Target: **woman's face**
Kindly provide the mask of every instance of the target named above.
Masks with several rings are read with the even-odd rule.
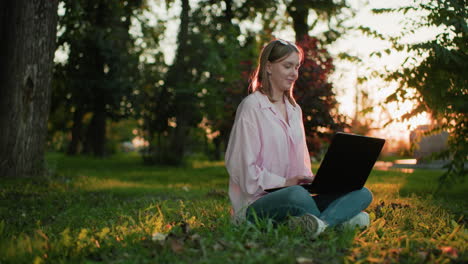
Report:
[[[298,77],[298,72],[300,64],[300,60],[298,52],[293,52],[285,58],[277,62],[270,63],[269,61],[267,64],[267,70],[270,74],[270,79],[272,88],[275,92],[279,92],[283,93],[285,91],[290,90],[293,86]]]

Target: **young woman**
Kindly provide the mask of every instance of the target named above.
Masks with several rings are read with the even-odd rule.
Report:
[[[306,143],[301,109],[292,96],[294,84],[298,77],[298,71],[304,56],[302,50],[290,42],[278,39],[267,44],[263,49],[259,58],[258,66],[253,76],[251,85],[252,93],[244,99],[238,107],[234,124],[231,133],[225,158],[227,170],[230,176],[229,195],[234,211],[234,217],[236,221],[260,219],[272,219],[275,223],[287,222],[292,226],[299,226],[309,232],[314,238],[327,227],[345,223],[365,226],[369,224],[369,215],[361,212],[372,202],[372,194],[365,188],[347,194],[310,196],[308,192],[297,184],[313,182],[314,177],[312,173],[309,154]],[[263,190],[283,186],[290,186],[268,194]]]

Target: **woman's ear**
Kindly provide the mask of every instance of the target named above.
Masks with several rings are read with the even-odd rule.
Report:
[[[272,66],[271,62],[267,61],[266,66],[266,70],[268,75],[271,75],[271,70]]]

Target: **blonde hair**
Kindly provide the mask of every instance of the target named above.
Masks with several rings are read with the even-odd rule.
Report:
[[[298,52],[300,59],[301,64],[303,60],[303,53],[302,49],[298,47],[294,44],[288,41],[277,39],[270,42],[263,48],[260,56],[258,61],[258,65],[256,69],[252,75],[252,80],[250,86],[251,91],[254,92],[257,90],[264,94],[268,96],[268,97],[271,102],[276,102],[273,98],[273,93],[271,85],[268,77],[267,66],[268,62],[272,63],[279,62],[284,59],[288,56],[293,52]],[[293,93],[293,89],[284,92],[284,94],[290,103],[294,106],[296,106],[296,103],[292,95]]]

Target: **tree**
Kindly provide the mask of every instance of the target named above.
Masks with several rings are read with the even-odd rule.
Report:
[[[52,69],[55,44],[58,2],[54,0],[41,0],[35,1],[20,0],[16,1],[1,1],[0,6],[0,36],[2,40],[0,44],[0,86],[0,177],[13,177],[36,176],[42,174],[44,169],[44,156],[48,114],[49,114]]]
[[[201,120],[200,112],[197,108],[196,87],[195,82],[193,82],[192,75],[193,70],[198,71],[197,67],[193,63],[195,61],[193,52],[196,52],[190,42],[189,28],[190,26],[190,6],[188,0],[182,0],[182,6],[180,18],[181,19],[177,41],[178,45],[176,53],[175,63],[170,67],[166,77],[166,90],[172,89],[173,95],[172,113],[174,113],[175,125],[169,139],[169,144],[171,152],[166,154],[169,158],[168,162],[174,164],[179,165],[183,159],[185,152],[190,127],[196,126]]]
[[[373,10],[377,13],[398,12],[405,14],[409,12],[420,11],[406,20],[407,27],[403,29],[401,35],[392,37],[385,37],[370,29],[364,27],[363,31],[376,37],[390,40],[394,51],[406,51],[410,54],[400,69],[384,74],[387,81],[397,81],[399,85],[395,92],[388,97],[386,102],[402,101],[409,100],[416,102],[416,107],[401,118],[406,119],[425,111],[430,112],[436,121],[436,125],[430,132],[434,133],[444,130],[449,132],[448,150],[441,153],[436,157],[450,160],[446,167],[446,171],[440,178],[440,184],[463,179],[467,175],[465,165],[468,154],[468,144],[466,138],[468,134],[468,120],[467,116],[468,108],[468,57],[467,48],[468,44],[467,25],[468,14],[465,0],[455,0],[447,1],[435,0],[425,1],[415,0],[413,5],[403,7],[395,9],[381,9]],[[436,26],[441,32],[434,39],[418,43],[403,43],[402,38],[412,34],[419,29]],[[384,52],[390,53],[391,49]]]
[[[134,96],[133,92],[138,74],[138,54],[134,48],[134,40],[129,31],[135,10],[140,8],[141,1],[111,1],[105,0],[95,1],[85,0],[75,1],[63,0],[65,13],[59,20],[60,29],[59,40],[59,45],[69,48],[68,58],[65,63],[56,65],[55,70],[55,80],[57,84],[54,95],[53,110],[67,111],[72,121],[72,139],[68,148],[68,154],[77,154],[80,148],[85,152],[104,157],[106,153],[106,128],[108,119],[118,120],[128,116],[132,110]],[[84,120],[88,114],[88,120]]]
[[[201,78],[201,84],[205,89],[200,98],[204,106],[202,110],[208,127],[206,136],[211,140],[214,146],[209,154],[213,158],[218,160],[222,158],[223,153],[227,145],[231,128],[234,121],[237,106],[244,97],[248,94],[249,76],[258,53],[256,40],[248,33],[244,35],[246,42],[242,45],[239,40],[241,33],[239,25],[234,22],[240,11],[234,4],[232,0],[225,0],[215,3],[201,3],[193,15],[193,23],[200,31],[200,35],[210,36],[204,40],[205,51],[202,71],[209,74],[209,78]]]
[[[204,141],[204,151],[210,156],[220,158],[223,143],[230,131],[225,131],[225,124],[229,121],[229,130],[232,125],[230,113],[223,110],[232,98],[228,92],[233,84],[240,81],[240,63],[243,51],[237,38],[240,34],[238,26],[233,23],[234,13],[231,0],[221,2],[200,2],[195,9],[190,9],[189,3],[182,2],[181,19],[177,42],[176,58],[165,75],[163,85],[155,85],[146,91],[154,97],[150,111],[145,110],[145,127],[147,138],[150,138],[149,155],[145,155],[145,159],[150,162],[180,165],[188,152],[196,151],[200,148],[199,143]],[[247,92],[247,84],[241,89]]]
[[[295,31],[296,43],[304,49],[306,55],[304,63],[301,67],[299,78],[296,84],[294,95],[303,110],[304,122],[309,150],[313,154],[319,154],[322,140],[330,137],[333,132],[342,130],[346,127],[344,117],[336,112],[337,104],[332,84],[328,82],[328,78],[334,69],[333,60],[327,51],[325,47],[340,37],[344,30],[343,22],[353,15],[345,0],[341,1],[316,1],[294,0],[283,0],[282,4],[286,6],[287,13],[292,19],[292,27]],[[251,10],[256,10],[267,14],[274,13],[274,18],[267,21],[265,27],[275,25],[274,21],[277,17],[277,1],[254,1],[246,1],[243,6],[243,12],[251,17],[256,14]],[[326,23],[327,29],[320,34],[314,37],[309,36],[309,32],[317,26],[319,22]],[[308,18],[312,11],[317,19],[312,24],[308,23]],[[269,15],[263,15],[269,19]]]
[[[181,5],[180,22],[179,31],[177,37],[177,46],[175,59],[165,75],[163,85],[153,88],[159,88],[159,91],[154,93],[156,96],[156,103],[150,111],[156,115],[154,116],[147,115],[149,118],[144,126],[148,128],[147,134],[151,137],[156,134],[158,134],[157,142],[151,140],[149,148],[151,152],[145,159],[152,163],[160,163],[172,165],[181,165],[184,160],[188,145],[190,145],[190,136],[192,128],[196,127],[202,119],[199,103],[198,94],[202,88],[198,85],[200,73],[202,72],[201,66],[203,55],[202,48],[198,45],[201,41],[198,37],[197,33],[192,31],[191,14],[190,4],[188,0],[182,0]]]
[[[323,43],[329,43],[333,42],[340,37],[343,32],[344,28],[341,24],[353,14],[351,13],[342,17],[341,15],[345,13],[345,10],[350,10],[345,0],[336,1],[328,0],[325,1],[321,0],[309,1],[311,0],[294,0],[290,1],[286,0],[284,1],[287,6],[287,11],[293,20],[293,28],[296,34],[296,41],[299,42],[303,40],[303,37],[309,36],[309,31],[315,28],[319,21],[323,21],[327,23],[328,28],[321,37],[317,36],[321,41]],[[310,11],[314,12],[317,18],[312,25],[308,25],[308,20]],[[335,20],[335,24],[331,22]]]
[[[139,72],[140,76],[136,84],[138,88],[134,91],[137,95],[134,109],[136,114],[135,118],[140,120],[141,136],[146,139],[149,143],[148,147],[142,151],[144,162],[149,164],[162,163],[163,157],[163,153],[159,150],[168,148],[162,145],[167,142],[163,139],[168,132],[169,111],[165,110],[170,103],[170,97],[168,97],[168,91],[164,89],[164,84],[165,74],[167,73],[168,67],[164,61],[163,53],[159,48],[159,41],[165,32],[164,21],[158,20],[156,25],[152,26],[149,21],[142,16],[136,16],[139,18],[142,31],[140,37],[136,40],[145,44],[139,45],[141,56],[140,54]]]
[[[329,139],[332,133],[336,131],[342,131],[346,125],[343,116],[337,113],[336,109],[337,103],[335,96],[332,90],[332,85],[327,79],[334,69],[333,60],[326,50],[320,47],[320,40],[305,35],[298,44],[304,52],[304,61],[299,70],[299,77],[295,85],[294,92],[294,96],[301,107],[303,112],[303,120],[306,133],[306,139],[310,153],[317,155],[321,148],[321,139]]]
[[[178,36],[176,58],[166,74],[163,85],[155,85],[148,94],[157,95],[153,101],[151,110],[145,112],[147,117],[145,123],[147,137],[151,139],[150,154],[146,159],[152,161],[175,164],[180,164],[185,154],[195,140],[192,134],[200,125],[205,131],[206,142],[213,156],[219,159],[227,142],[237,106],[248,93],[249,80],[250,74],[255,67],[255,61],[262,45],[271,39],[273,30],[282,25],[283,19],[277,14],[278,6],[277,1],[246,1],[239,5],[232,0],[202,1],[192,10],[188,3],[182,2],[181,23]],[[260,33],[247,28],[241,35],[241,21],[254,19],[260,15],[262,19],[263,29]],[[335,107],[334,95],[330,92],[330,107]],[[331,89],[331,85],[322,87]],[[323,107],[318,103],[316,107]]]

